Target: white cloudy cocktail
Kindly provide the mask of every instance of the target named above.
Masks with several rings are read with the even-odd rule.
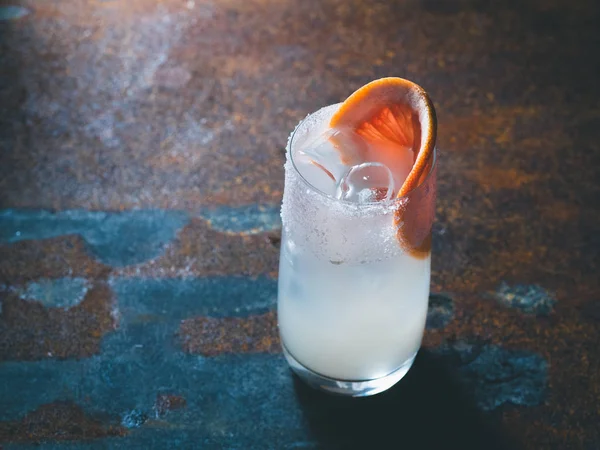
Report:
[[[293,370],[310,384],[334,392],[357,396],[374,394],[390,387],[408,371],[420,346],[425,324],[429,296],[431,227],[435,204],[435,150],[418,186],[403,196],[397,196],[413,165],[414,159],[410,146],[395,148],[397,159],[366,157],[354,164],[343,162],[339,152],[340,143],[348,147],[363,148],[362,155],[369,155],[364,148],[373,144],[351,130],[343,129],[332,130],[329,126],[332,117],[339,108],[340,104],[323,108],[300,123],[288,141],[285,169],[285,188],[282,210],[283,230],[279,271],[278,322],[285,354]]]

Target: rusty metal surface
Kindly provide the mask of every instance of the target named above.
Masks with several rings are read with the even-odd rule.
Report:
[[[72,448],[381,448],[382,442],[401,442],[412,448],[445,448],[449,442],[464,448],[591,449],[600,447],[600,311],[599,250],[600,110],[599,7],[596,1],[536,0],[489,2],[483,0],[307,1],[273,0],[48,0],[0,0],[0,448]],[[291,377],[279,349],[274,312],[280,232],[278,209],[283,187],[283,147],[293,126],[309,112],[341,100],[367,81],[392,74],[424,85],[436,104],[439,122],[439,197],[433,240],[432,298],[423,350],[406,378],[388,393],[364,400],[338,399],[312,392]]]

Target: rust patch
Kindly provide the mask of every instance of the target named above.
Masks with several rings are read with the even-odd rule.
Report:
[[[114,273],[120,275],[131,276],[187,277],[192,276],[225,275],[230,274],[255,276],[273,272],[278,268],[279,249],[268,240],[274,232],[267,232],[251,235],[238,234],[232,235],[220,232],[211,228],[207,222],[201,219],[192,219],[189,225],[184,228],[161,256],[156,259],[144,264],[125,268]]]
[[[580,214],[580,209],[574,204],[554,200],[551,205],[540,205],[537,210],[547,219],[565,222],[572,220],[576,220]]]
[[[102,336],[116,327],[115,319],[111,313],[112,303],[112,292],[104,282],[97,282],[87,293],[81,303],[67,310],[59,308],[46,308],[38,302],[21,300],[15,293],[0,293],[2,300],[2,314],[0,314],[0,361],[13,360],[37,360],[51,358],[79,358],[88,357],[99,353]]]
[[[535,117],[540,113],[536,108],[510,107],[496,107],[481,111],[474,111],[473,114],[449,116],[439,121],[439,134],[442,139],[442,147],[452,150],[466,150],[475,147],[488,147],[490,140],[498,145],[511,144],[514,140],[514,131],[515,125],[519,119]]]
[[[97,439],[114,436],[122,436],[126,435],[126,430],[120,426],[110,425],[105,424],[97,418],[87,415],[82,408],[72,402],[64,401],[59,401],[43,405],[19,420],[0,422],[0,441],[7,442],[30,442],[37,443],[48,440],[57,441],[65,441]]]
[[[235,318],[231,317],[223,318],[199,317],[183,321],[180,327],[179,332],[182,347],[185,352],[207,356],[214,356],[225,353],[279,353],[281,350],[278,332],[276,315],[273,311],[263,315],[253,316],[246,318]]]
[[[111,268],[100,263],[87,253],[83,239],[78,236],[71,235],[41,240],[32,240],[0,245],[0,282],[7,284],[21,284],[40,277],[50,278],[71,277],[81,277],[91,279],[105,278]]]
[[[484,167],[477,170],[464,171],[464,175],[469,179],[476,182],[487,191],[495,189],[518,189],[530,183],[539,181],[546,178],[538,174],[529,174],[514,168],[505,169],[494,167]]]

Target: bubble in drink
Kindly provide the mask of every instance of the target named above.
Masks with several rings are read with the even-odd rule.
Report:
[[[368,203],[382,201],[388,201],[392,199],[395,191],[394,186],[394,178],[390,169],[383,164],[375,162],[369,162],[353,166],[341,179],[337,186],[336,197],[341,200],[351,201],[357,203]]]

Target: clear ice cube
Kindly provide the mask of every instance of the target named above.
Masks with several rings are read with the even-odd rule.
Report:
[[[325,128],[314,132],[308,133],[300,138],[294,145],[294,157],[296,161],[300,160],[309,161],[328,175],[336,185],[348,169],[348,163],[352,164],[356,164],[364,161],[364,156],[367,151],[367,145],[363,138],[357,134],[353,130],[345,129],[337,129]],[[344,162],[342,162],[340,150],[336,146],[343,148]],[[335,191],[330,193],[334,195]]]
[[[383,201],[389,201],[394,197],[395,191],[393,174],[388,167],[381,163],[375,162],[368,162],[353,166],[345,173],[337,184],[336,195],[337,199],[359,203],[369,203]]]
[[[310,133],[302,137],[301,140],[294,145],[294,161],[298,170],[309,183],[321,191],[332,196],[335,195],[336,184],[344,171],[344,166],[341,161],[339,152],[336,149],[330,139],[335,133],[331,128],[323,132]]]
[[[294,160],[297,169],[304,179],[314,187],[325,194],[334,195],[336,187],[336,181],[333,175],[325,166],[321,164],[311,155],[300,152],[299,151]]]

